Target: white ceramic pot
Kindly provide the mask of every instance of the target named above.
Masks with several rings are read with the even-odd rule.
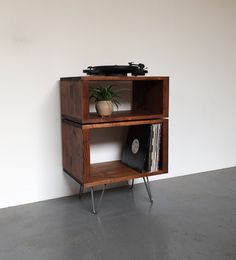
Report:
[[[113,110],[113,106],[111,101],[97,101],[95,107],[97,112],[99,116],[110,116],[112,114]]]

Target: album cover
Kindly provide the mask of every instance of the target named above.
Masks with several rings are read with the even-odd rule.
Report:
[[[132,126],[129,128],[126,143],[122,153],[122,156],[121,161],[125,164],[134,169],[140,172],[142,172],[145,170],[146,162],[149,151],[150,129],[150,125],[140,125],[136,126]]]

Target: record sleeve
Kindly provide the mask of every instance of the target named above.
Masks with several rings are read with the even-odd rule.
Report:
[[[134,169],[142,173],[145,169],[146,164],[145,163],[149,152],[150,132],[150,125],[139,125],[137,126],[131,126],[129,129],[127,137],[126,143],[123,150],[122,155],[121,161],[125,164]]]

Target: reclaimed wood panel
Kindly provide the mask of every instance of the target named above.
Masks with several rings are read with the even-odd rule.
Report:
[[[63,159],[63,169],[68,173],[76,180],[83,184],[84,181],[84,161],[83,144],[82,129],[66,123],[62,121],[62,137]]]

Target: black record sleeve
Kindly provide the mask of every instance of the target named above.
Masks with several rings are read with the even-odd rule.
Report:
[[[129,129],[127,137],[126,143],[123,150],[122,155],[121,161],[125,164],[134,169],[140,172],[144,171],[146,167],[146,160],[148,156],[149,151],[150,135],[150,125],[140,125],[136,126],[131,126]]]

